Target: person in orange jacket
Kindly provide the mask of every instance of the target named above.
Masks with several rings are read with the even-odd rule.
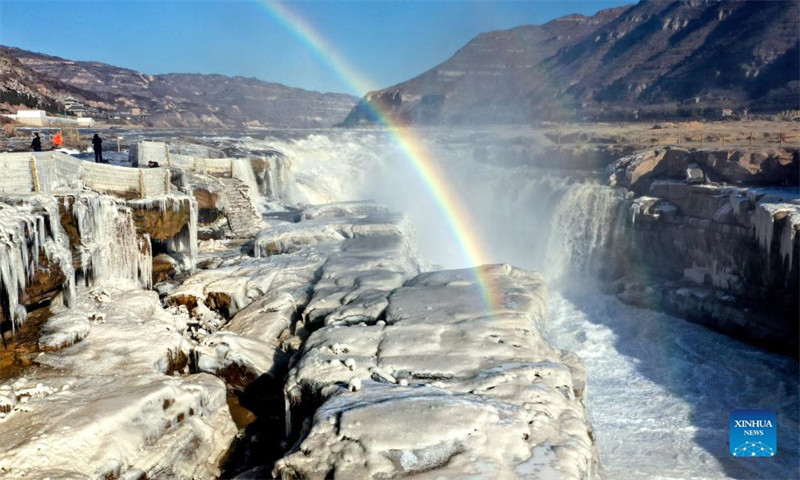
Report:
[[[53,138],[52,139],[54,149],[62,148],[61,147],[63,143],[63,139],[62,136],[60,132],[57,132]]]

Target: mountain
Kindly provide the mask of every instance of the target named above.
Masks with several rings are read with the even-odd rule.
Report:
[[[610,119],[704,115],[718,115],[722,108],[747,108],[752,112],[771,112],[800,107],[800,1],[727,1],[693,0],[667,2],[643,0],[638,4],[600,11],[593,16],[569,15],[538,26],[524,26],[478,35],[445,62],[415,78],[382,90],[368,93],[347,117],[345,125],[374,122],[376,106],[400,122],[430,124],[488,123],[522,123],[551,119]]]
[[[150,126],[159,127],[237,127],[245,125],[283,127],[326,127],[342,121],[358,99],[346,94],[320,93],[249,78],[218,75],[180,74],[150,75],[97,62],[74,61],[9,47],[0,47],[0,90],[32,93],[43,100],[61,104],[69,96],[106,114],[124,117],[129,116]],[[13,68],[4,69],[2,61],[7,61]]]

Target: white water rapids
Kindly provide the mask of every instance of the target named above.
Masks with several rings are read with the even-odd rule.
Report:
[[[566,290],[551,288],[549,334],[554,345],[575,351],[586,363],[589,381],[588,407],[607,479],[763,478],[768,479],[798,478],[798,361],[766,352],[680,319],[622,304],[617,299],[586,285]],[[542,271],[552,286],[578,283],[576,272],[594,273],[595,258],[618,227],[620,193],[590,181],[570,179],[562,173],[522,165],[502,166],[488,162],[480,152],[480,134],[438,132],[426,143],[435,161],[472,216],[473,225],[485,243],[489,260]],[[416,228],[420,251],[428,260],[445,268],[466,266],[457,242],[437,204],[406,157],[392,140],[381,132],[331,131],[294,138],[240,139],[242,148],[249,150],[273,148],[289,156],[302,198],[309,203],[373,199],[407,214]],[[775,458],[735,459],[728,454],[728,415],[735,409],[771,409],[778,413],[778,454]]]

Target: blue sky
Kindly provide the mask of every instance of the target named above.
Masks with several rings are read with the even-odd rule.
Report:
[[[283,25],[274,19],[260,0],[100,0],[76,1],[0,0],[0,44],[78,60],[93,60],[150,73],[215,73],[246,76],[319,91],[364,94],[339,76]],[[483,32],[528,24],[540,24],[570,13],[592,14],[601,9],[631,3],[635,0],[559,0],[502,1],[494,0],[368,1],[285,1],[288,7],[307,21],[375,88],[383,88],[413,77],[444,61],[476,35]]]

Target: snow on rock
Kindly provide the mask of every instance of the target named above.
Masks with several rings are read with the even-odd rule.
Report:
[[[338,242],[348,238],[381,234],[390,234],[403,235],[410,238],[409,233],[413,230],[407,218],[398,214],[382,212],[377,207],[373,207],[375,213],[363,215],[362,210],[356,209],[351,216],[333,216],[336,212],[346,208],[346,204],[333,204],[325,208],[314,207],[300,214],[311,218],[297,223],[279,224],[260,232],[256,238],[254,245],[255,256],[259,257],[292,252],[300,247],[329,242]]]
[[[387,214],[384,208],[373,204],[362,204],[355,209],[336,205],[313,208],[315,212],[329,211],[327,215],[293,224],[279,224],[263,231],[259,238],[280,238],[293,247],[266,257],[229,259],[233,265],[202,272],[168,294],[168,303],[189,305],[202,303],[219,311],[220,298],[230,298],[235,308],[222,309],[233,319],[219,331],[211,332],[197,349],[199,370],[222,376],[233,388],[242,388],[259,376],[273,370],[276,363],[279,371],[285,371],[285,357],[279,347],[296,348],[297,337],[290,338],[297,330],[301,332],[317,323],[345,323],[375,321],[386,309],[390,292],[419,271],[413,246],[406,238],[407,228],[404,217]],[[258,296],[248,296],[244,292],[257,281],[264,281],[265,288],[257,290]],[[354,216],[333,216],[333,212],[363,214]],[[298,323],[301,308],[307,321]],[[285,339],[290,345],[281,345]]]
[[[168,313],[161,306],[156,293],[142,290],[133,282],[118,281],[113,285],[80,292],[74,309],[57,312],[44,327],[52,334],[73,332],[78,314],[95,321],[81,342],[54,352],[42,353],[35,362],[48,368],[33,369],[29,375],[0,386],[0,411],[6,411],[0,422],[0,474],[4,478],[85,477],[210,478],[219,474],[218,465],[236,432],[227,407],[225,385],[218,379],[207,374],[171,376],[187,369],[189,344],[181,332],[187,328],[182,318]]]
[[[267,342],[220,330],[205,338],[201,345],[196,348],[198,370],[216,375],[224,379],[229,388],[243,390],[251,383],[263,375],[280,379],[288,364],[289,356],[279,348]]]
[[[213,270],[204,270],[189,278],[180,286],[169,292],[166,299],[167,303],[174,306],[183,305],[187,307],[190,312],[194,314],[198,306],[203,306],[220,314],[227,318],[231,317],[237,312],[267,293],[274,278],[279,270],[270,262],[243,257]]]
[[[498,298],[493,312],[477,292],[479,286],[472,270],[423,273],[390,293],[384,322],[367,325],[321,327],[310,336],[296,366],[291,370],[285,388],[290,413],[297,415],[310,405],[317,406],[309,431],[297,450],[278,461],[274,473],[285,478],[392,478],[425,472],[433,478],[514,478],[522,476],[537,478],[591,478],[600,476],[600,468],[585,410],[585,373],[576,355],[551,347],[541,336],[545,314],[545,286],[540,275],[502,265],[480,267],[479,274]],[[303,418],[289,418],[288,425],[297,429]]]
[[[316,327],[319,322],[323,322],[327,325],[342,324],[373,323],[380,320],[389,304],[389,294],[419,272],[419,266],[414,248],[403,235],[398,234],[380,235],[358,237],[344,241],[341,250],[332,254],[323,266],[321,277],[315,286],[313,296],[305,310],[306,322]]]
[[[30,297],[31,303],[37,303],[53,297],[59,290],[63,290],[68,304],[74,294],[74,272],[67,236],[60,224],[58,206],[54,198],[42,196],[11,197],[2,196],[0,206],[0,290],[7,302],[7,311],[3,310],[3,317],[10,322],[13,331],[26,319],[26,311],[23,305],[23,297]]]
[[[228,384],[236,388],[243,387],[259,375],[271,369],[271,362],[278,361],[279,365],[284,361],[279,350],[280,344],[279,338],[291,328],[301,309],[308,303],[317,272],[326,258],[314,251],[302,251],[258,260],[262,269],[272,272],[269,290],[253,302],[236,313],[220,332],[212,332],[197,349],[199,370],[223,376]],[[255,360],[246,360],[255,356],[251,353],[255,347],[262,349],[261,365],[267,365],[266,369],[258,369]],[[225,348],[217,348],[221,343]]]
[[[87,312],[76,312],[68,311],[48,319],[43,329],[42,334],[38,342],[39,349],[43,351],[54,350],[58,350],[74,344],[82,340],[89,334],[92,321],[104,321],[104,315],[95,313],[87,315]]]
[[[697,164],[693,163],[686,168],[686,183],[691,184],[702,184],[705,180],[705,176],[703,171]]]

